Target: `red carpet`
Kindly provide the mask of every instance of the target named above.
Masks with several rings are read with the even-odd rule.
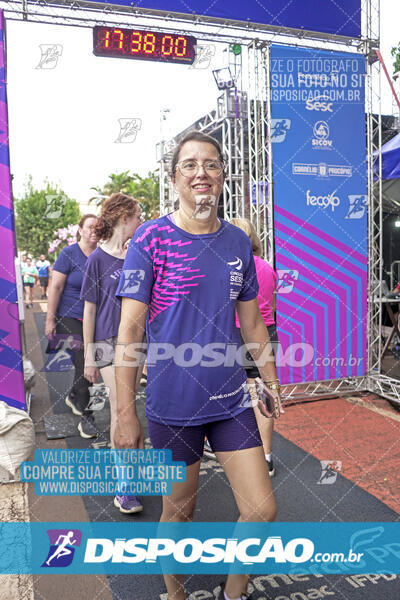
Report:
[[[342,461],[342,465],[340,471],[342,475],[382,501],[396,512],[400,513],[400,414],[385,401],[373,396],[366,396],[361,399],[333,399],[288,406],[285,413],[276,425],[276,430],[283,436],[320,460]]]

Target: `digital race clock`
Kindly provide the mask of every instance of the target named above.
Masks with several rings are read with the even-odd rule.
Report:
[[[96,56],[106,56],[124,58],[130,58],[144,60],[151,60],[187,64],[193,64],[195,57],[196,43],[196,39],[192,36],[174,34],[112,27],[95,26],[93,30],[93,51]]]

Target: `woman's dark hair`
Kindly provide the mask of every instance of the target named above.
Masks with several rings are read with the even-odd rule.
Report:
[[[87,214],[83,215],[78,224],[78,228],[82,228],[86,220],[90,218],[94,218],[97,219],[97,216],[94,214]],[[78,242],[80,241],[81,237],[78,229],[76,236]]]
[[[100,240],[107,240],[112,236],[114,228],[121,217],[132,217],[138,210],[139,202],[134,198],[119,192],[114,193],[102,203],[101,213],[96,224],[93,228],[94,231]]]
[[[178,143],[173,152],[173,155],[170,164],[170,176],[174,175],[176,170],[177,164],[179,160],[179,155],[182,148],[184,144],[191,141],[195,141],[212,144],[217,150],[219,159],[224,164],[224,160],[221,148],[217,140],[210,136],[202,133],[196,130],[192,130],[187,133]]]

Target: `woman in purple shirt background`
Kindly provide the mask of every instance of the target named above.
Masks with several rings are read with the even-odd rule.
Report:
[[[70,407],[73,413],[82,417],[78,427],[80,435],[85,438],[91,438],[97,435],[92,412],[86,409],[90,399],[89,388],[91,384],[84,376],[84,363],[82,322],[83,316],[83,302],[80,298],[84,267],[88,258],[97,246],[97,237],[92,229],[98,218],[93,214],[86,214],[80,219],[76,243],[66,247],[62,250],[54,265],[51,284],[49,291],[47,312],[45,328],[45,334],[51,342],[55,334],[72,335],[75,342],[81,347],[72,349],[72,359],[75,369],[73,384],[71,389],[65,400],[66,404]]]
[[[83,329],[85,353],[85,367],[84,372],[86,379],[92,383],[97,383],[99,376],[99,367],[103,381],[109,390],[111,419],[110,432],[111,447],[114,447],[114,435],[116,423],[116,391],[114,361],[114,352],[121,311],[121,299],[115,296],[126,253],[126,242],[131,238],[141,222],[141,209],[139,203],[131,197],[121,193],[115,193],[103,202],[101,213],[94,230],[101,243],[87,261],[81,292],[81,297],[84,303]],[[143,510],[140,501],[136,496],[117,495],[114,500],[114,505],[124,513],[133,513]]]
[[[262,258],[262,247],[261,242],[252,223],[248,219],[242,218],[232,218],[230,223],[241,229],[248,235],[251,240],[259,289],[257,299],[262,317],[267,328],[273,353],[275,354],[278,341],[277,332],[274,315],[276,300],[277,275],[273,268]],[[264,419],[257,406],[259,400],[257,390],[256,379],[261,377],[257,366],[252,358],[250,353],[247,351],[245,368],[247,377],[247,384],[253,402],[253,406],[265,453],[265,457],[268,465],[269,474],[271,477],[275,475],[275,468],[272,457],[272,443],[274,423],[274,419]],[[240,329],[240,324],[236,314],[236,326]]]

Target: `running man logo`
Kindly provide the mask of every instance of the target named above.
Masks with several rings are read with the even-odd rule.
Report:
[[[69,371],[73,366],[71,358],[71,352],[82,349],[82,339],[80,335],[66,334],[55,334],[49,341],[48,347],[46,351],[49,355],[47,361],[42,370],[46,372],[62,372]]]
[[[41,44],[39,46],[41,53],[41,57],[39,63],[36,67],[36,69],[53,69],[57,66],[58,62],[58,58],[62,55],[63,46],[59,44]]]
[[[142,281],[144,281],[145,271],[140,269],[134,270],[123,270],[123,285],[120,292],[128,293],[132,294],[138,292]]]
[[[201,195],[195,195],[195,207],[192,216],[192,218],[202,219],[206,219],[210,216],[213,206],[215,206],[217,200],[215,195],[207,195],[203,194]]]
[[[189,66],[189,69],[207,69],[210,65],[212,57],[214,57],[216,52],[216,47],[212,43],[207,45],[198,45],[196,51],[196,56],[195,60],[192,65]]]
[[[142,120],[138,118],[122,118],[118,119],[120,130],[117,138],[114,143],[133,143],[136,139],[137,133],[141,128],[142,124]]]
[[[297,281],[300,273],[296,270],[282,270],[278,269],[277,272],[278,276],[278,280],[277,293],[284,294],[290,293],[293,289],[296,281]]]
[[[365,195],[348,195],[349,205],[348,211],[346,215],[345,214],[345,219],[360,219],[364,217],[368,203],[367,196]]]
[[[56,529],[46,530],[49,537],[50,545],[49,551],[45,561],[41,566],[44,567],[51,567],[56,568],[69,566],[73,560],[76,547],[80,546],[82,538],[82,533],[80,530]]]
[[[320,460],[321,468],[321,474],[317,484],[332,484],[336,482],[337,477],[338,473],[342,468],[342,462],[337,460],[333,461],[331,460],[325,461],[327,460]]]
[[[45,195],[46,203],[46,208],[44,214],[44,218],[49,219],[57,219],[61,217],[63,208],[66,204],[67,200],[67,196],[56,194],[54,195],[52,194]]]
[[[291,129],[291,119],[278,119],[274,118],[276,119],[271,119],[271,141],[274,143],[280,143],[284,141],[286,137],[287,132]]]

